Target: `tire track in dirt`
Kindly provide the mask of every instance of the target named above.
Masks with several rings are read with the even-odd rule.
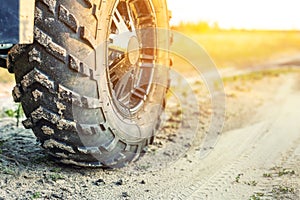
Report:
[[[296,108],[300,101],[300,94],[294,94],[293,87],[295,83],[295,78],[288,77],[290,78],[281,87],[271,105],[268,105],[268,108],[262,108],[261,113],[265,113],[264,121],[255,125],[238,130],[232,131],[223,135],[214,152],[215,162],[219,162],[217,150],[223,158],[220,160],[224,163],[224,159],[229,161],[229,164],[226,164],[216,170],[216,173],[212,173],[210,178],[207,174],[198,174],[202,179],[198,180],[179,195],[177,196],[180,200],[190,196],[190,199],[240,199],[249,198],[249,197],[253,191],[246,187],[234,184],[235,179],[238,175],[239,172],[250,171],[258,167],[259,168],[267,166],[271,166],[274,161],[278,160],[283,152],[287,151],[291,145],[291,142],[295,141],[299,136],[297,130],[300,130],[300,125],[290,127],[289,120],[297,119],[297,117],[300,113],[295,112],[291,113],[294,109],[288,105],[294,105]],[[230,150],[239,152],[235,154],[233,153],[227,158],[222,155],[222,151],[226,150],[226,145],[232,145],[233,142],[238,148]],[[284,134],[284,132],[280,132],[281,129],[285,129],[290,134]],[[209,165],[209,160],[204,159],[203,162]],[[281,107],[276,107],[276,103],[281,102]],[[292,141],[283,142],[287,138]],[[276,150],[273,150],[276,145],[278,146]],[[260,187],[265,189],[265,185]],[[222,165],[222,162],[217,164],[218,165]],[[269,116],[273,114],[273,118]],[[209,178],[205,180],[205,176]],[[258,115],[263,115],[259,113]]]

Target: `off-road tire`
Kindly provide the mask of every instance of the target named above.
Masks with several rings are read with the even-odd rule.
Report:
[[[145,147],[153,142],[153,136],[159,124],[159,117],[162,111],[168,77],[169,58],[165,50],[169,47],[169,40],[167,30],[156,34],[158,44],[156,54],[153,58],[156,64],[153,68],[154,72],[153,77],[160,83],[152,83],[150,92],[145,99],[143,106],[138,112],[128,116],[124,115],[116,108],[109,84],[109,78],[105,61],[106,57],[105,51],[107,40],[107,36],[114,7],[120,1],[88,0],[38,0],[36,4],[35,14],[34,43],[30,45],[18,45],[11,49],[8,59],[8,69],[15,74],[17,84],[13,91],[14,100],[21,103],[27,118],[23,123],[26,128],[31,128],[43,147],[53,156],[63,163],[81,166],[114,167],[119,167],[139,158]],[[151,1],[156,15],[156,28],[168,29],[169,18],[165,0],[132,0],[129,2],[138,4],[142,2]],[[132,136],[131,133],[138,131],[142,137]]]

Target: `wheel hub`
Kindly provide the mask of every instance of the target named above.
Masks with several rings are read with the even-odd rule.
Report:
[[[134,65],[137,64],[140,54],[139,51],[139,42],[137,37],[136,36],[132,36],[129,40],[127,50],[128,57],[130,64]]]
[[[145,33],[140,29],[153,28],[155,27],[155,15],[151,0],[128,1],[124,0],[120,0],[116,4],[111,16],[112,16],[109,26],[107,52],[107,60],[109,85],[114,102],[117,108],[127,115],[132,115],[141,109],[149,94],[153,76],[155,57],[155,48],[156,38],[153,31]],[[151,48],[143,49],[143,45]],[[150,36],[147,38],[142,35]]]

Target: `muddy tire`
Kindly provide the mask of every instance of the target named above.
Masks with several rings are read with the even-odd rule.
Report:
[[[8,61],[10,71],[14,72],[17,84],[13,91],[14,100],[21,103],[27,118],[23,123],[26,128],[31,128],[44,148],[53,156],[63,163],[85,166],[120,167],[131,161],[138,159],[143,152],[145,147],[153,142],[153,136],[160,123],[159,117],[162,111],[168,80],[168,71],[169,59],[166,51],[169,45],[168,31],[159,31],[155,28],[168,29],[168,22],[169,18],[165,0],[96,1],[84,0],[41,0],[36,2],[35,19],[35,40],[32,45],[16,46],[10,51]],[[118,37],[125,45],[118,43]]]

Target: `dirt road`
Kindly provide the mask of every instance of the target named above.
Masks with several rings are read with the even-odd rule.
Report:
[[[218,142],[209,155],[204,158],[200,158],[201,143],[209,125],[209,117],[212,112],[210,108],[210,99],[203,83],[193,79],[191,84],[200,105],[200,112],[194,110],[184,88],[178,88],[186,98],[185,102],[177,102],[175,97],[170,94],[164,122],[155,142],[141,160],[125,168],[112,170],[94,169],[82,169],[57,164],[49,159],[39,147],[31,131],[16,127],[14,119],[4,118],[0,120],[0,169],[0,199],[138,199],[296,199],[300,199],[300,122],[300,71],[296,69],[281,69],[274,72],[257,72],[224,79],[226,96],[226,119],[223,131],[220,135]],[[181,107],[188,115],[182,122],[182,112],[177,108]],[[187,121],[191,122],[195,120],[199,122],[197,127]]]

